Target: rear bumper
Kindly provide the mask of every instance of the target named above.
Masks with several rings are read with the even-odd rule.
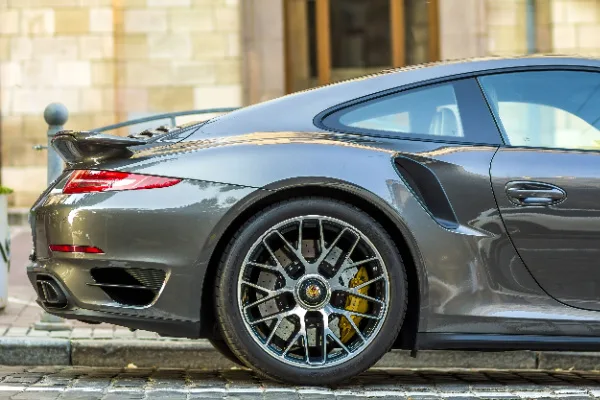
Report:
[[[55,262],[40,263],[34,262],[27,267],[27,274],[38,295],[37,303],[48,313],[68,319],[73,319],[91,322],[104,322],[123,326],[134,329],[140,329],[155,332],[167,336],[197,338],[200,333],[200,307],[198,302],[197,319],[176,319],[179,310],[170,313],[169,308],[160,303],[162,293],[157,297],[156,301],[147,306],[139,307],[125,306],[114,301],[103,292],[101,288],[86,285],[93,280],[85,263],[73,265],[69,263]],[[52,303],[47,301],[47,293],[40,291],[39,281],[51,282],[60,296],[64,296],[64,303]],[[70,270],[68,284],[60,278],[66,270]],[[175,281],[169,285],[178,286],[179,282]]]
[[[202,289],[208,263],[222,231],[239,200],[245,197],[256,189],[208,182],[184,181],[172,187],[147,190],[64,195],[58,190],[46,192],[32,208],[30,218],[34,240],[32,262],[27,269],[28,276],[39,297],[38,302],[49,313],[66,318],[111,323],[132,328],[148,330],[171,336],[196,337],[200,336]],[[99,254],[53,252],[48,249],[51,244],[98,247],[104,252]],[[51,285],[38,285],[39,280],[45,280],[53,284],[65,301],[57,303],[49,301],[42,287]]]

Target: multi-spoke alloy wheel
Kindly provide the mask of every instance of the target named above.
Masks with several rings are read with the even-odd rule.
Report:
[[[266,232],[250,249],[239,274],[238,287],[238,303],[247,328],[258,344],[270,354],[284,362],[311,368],[340,363],[360,353],[375,338],[387,311],[389,281],[385,264],[374,245],[356,228],[340,220],[324,216],[310,215],[293,218],[279,223]]]
[[[366,213],[345,203],[322,198],[293,199],[277,204],[250,220],[235,236],[226,250],[217,272],[216,309],[220,330],[229,347],[242,362],[268,377],[300,384],[329,384],[348,378],[370,367],[391,347],[402,325],[406,306],[406,276],[403,263],[393,242],[385,230]]]

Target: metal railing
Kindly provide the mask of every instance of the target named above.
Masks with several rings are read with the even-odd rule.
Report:
[[[168,119],[170,122],[172,127],[176,126],[176,119],[177,117],[193,115],[212,114],[232,112],[238,108],[212,108],[214,109],[194,110],[168,113],[153,115],[147,117],[125,121],[120,123],[114,124],[90,130],[94,132],[104,132],[125,127],[159,120]]]

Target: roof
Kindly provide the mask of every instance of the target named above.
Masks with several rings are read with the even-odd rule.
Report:
[[[600,59],[574,56],[548,55],[532,55],[517,57],[492,57],[442,61],[386,70],[376,73],[318,87],[295,93],[238,110],[215,119],[207,127],[223,133],[288,130],[295,131],[308,131],[317,129],[312,122],[314,116],[334,106],[375,93],[424,81],[447,78],[458,75],[508,68],[542,66],[554,67],[567,66],[590,66],[600,68]],[[217,126],[210,126],[217,122]]]

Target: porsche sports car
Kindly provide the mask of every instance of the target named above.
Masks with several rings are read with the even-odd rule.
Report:
[[[124,137],[63,130],[52,144],[68,165],[30,210],[34,242],[28,274],[44,310],[58,316],[90,322],[107,322],[171,336],[209,339],[225,356],[270,378],[297,384],[329,384],[342,381],[372,366],[391,348],[504,350],[521,349],[600,350],[600,60],[577,57],[534,57],[447,62],[394,70],[309,90],[231,112],[205,122]]]

